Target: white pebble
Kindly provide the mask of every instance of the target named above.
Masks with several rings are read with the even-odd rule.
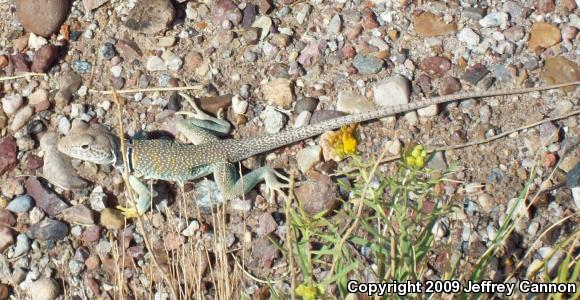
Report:
[[[122,67],[120,65],[116,65],[112,67],[111,66],[110,70],[113,77],[120,77],[122,73]]]
[[[233,111],[237,114],[245,114],[249,105],[247,101],[243,100],[241,100],[239,95],[235,95],[232,99],[232,105]]]
[[[59,132],[65,135],[70,131],[71,125],[70,121],[65,117],[64,116],[59,120],[58,127]]]

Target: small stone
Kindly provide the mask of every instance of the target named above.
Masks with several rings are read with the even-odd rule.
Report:
[[[320,161],[321,150],[321,146],[310,146],[300,150],[296,155],[296,160],[297,160],[300,171],[304,174],[316,164]]]
[[[195,233],[199,231],[200,227],[200,225],[198,221],[197,220],[193,220],[181,233],[183,235],[187,237],[191,237],[195,235]]]
[[[199,52],[191,51],[186,55],[185,60],[185,69],[190,71],[194,71],[200,67],[202,65],[203,61],[203,57]]]
[[[182,68],[180,67],[184,64],[181,58],[171,51],[167,51],[163,52],[162,57],[166,67],[171,71],[177,71]],[[149,66],[149,60],[148,62],[148,68]]]
[[[77,73],[72,71],[62,72],[57,81],[58,81],[59,84],[60,90],[61,91],[70,95],[74,94],[80,87],[82,82],[82,80],[81,76]]]
[[[325,41],[313,41],[301,51],[300,55],[297,60],[301,65],[307,67],[313,65],[315,62],[322,54],[327,45]]]
[[[172,36],[163,36],[165,37],[160,37],[157,42],[157,46],[160,47],[166,48],[174,46],[174,45],[176,42],[176,37]]]
[[[45,219],[41,221],[30,226],[27,232],[27,234],[30,238],[42,241],[51,240],[57,240],[65,238],[69,232],[69,228],[66,223],[55,220],[49,218],[45,218]]]
[[[505,37],[508,41],[514,42],[518,42],[522,40],[523,39],[525,35],[525,31],[523,27],[521,26],[513,26],[503,32]]]
[[[327,32],[334,35],[339,34],[342,30],[342,20],[340,16],[341,15],[334,15],[327,26]]]
[[[86,225],[92,225],[95,223],[93,211],[81,203],[73,206],[62,211],[61,213],[63,220],[69,223],[75,224]]]
[[[273,232],[277,229],[278,225],[275,220],[270,213],[265,212],[266,213],[261,214],[258,221],[259,226],[256,231],[256,232],[260,237],[265,236]]]
[[[265,99],[269,105],[272,105],[280,107],[287,107],[291,105],[294,100],[294,95],[292,81],[288,79],[275,79],[266,83],[261,86],[261,90]]]
[[[435,77],[440,77],[444,74],[451,69],[451,62],[447,58],[439,56],[434,56],[423,59],[420,64],[420,69],[427,73],[429,75]]]
[[[2,107],[4,111],[8,116],[12,115],[22,107],[23,103],[23,99],[21,95],[19,94],[15,94],[13,95],[5,96],[2,100]]]
[[[246,44],[251,45],[255,45],[258,43],[260,35],[259,30],[258,28],[250,27],[249,26],[242,34],[242,38]]]
[[[47,37],[59,30],[59,29],[66,19],[70,8],[69,0],[46,0],[42,1],[34,0],[20,0],[16,2],[16,14],[18,19],[26,30],[41,36]]]
[[[90,11],[95,9],[103,5],[109,1],[107,0],[83,0],[83,6],[85,9],[85,11]]]
[[[229,0],[218,0],[214,5],[211,10],[211,19],[213,24],[220,27],[223,22],[227,20],[231,22],[235,26],[239,25],[243,17],[241,12],[235,3]]]
[[[364,75],[368,75],[377,73],[383,69],[383,64],[384,64],[383,60],[371,55],[365,55],[359,54],[355,56],[353,61],[353,65],[360,73]]]
[[[467,69],[465,73],[464,74],[463,79],[469,82],[470,84],[475,85],[489,73],[489,72],[486,66],[480,63],[478,63],[473,66]]]
[[[16,239],[16,245],[13,252],[12,257],[19,257],[29,252],[29,251],[31,247],[31,241],[25,233],[19,233]]]
[[[383,80],[377,83],[373,88],[374,102],[376,105],[384,107],[400,105],[409,103],[410,99],[410,93],[409,82],[407,78],[401,75],[396,75],[389,78]]]
[[[309,124],[312,114],[311,112],[307,111],[301,111],[303,112],[299,113],[295,120],[294,127],[296,128],[303,127]]]
[[[18,111],[14,116],[12,123],[9,128],[14,132],[18,131],[21,128],[25,125],[32,116],[34,112],[33,108],[29,106],[25,106],[19,110]]]
[[[375,110],[375,106],[373,103],[362,96],[351,92],[340,92],[338,96],[336,107],[337,111],[355,114],[367,112]]]
[[[149,72],[163,71],[167,71],[167,67],[163,59],[157,56],[152,56],[147,59],[146,67]]]
[[[555,7],[554,1],[552,0],[539,0],[537,3],[537,4],[539,11],[545,14],[549,13],[553,11]]]
[[[265,131],[271,134],[279,132],[284,126],[286,122],[286,119],[284,115],[277,110],[270,106],[268,106],[264,112],[265,115],[264,120]]]
[[[251,246],[251,257],[257,261],[259,268],[264,268],[268,269],[272,268],[273,263],[275,259],[279,258],[279,247],[271,242],[269,237],[265,236],[254,240]]]
[[[36,113],[37,112],[47,110],[50,106],[49,98],[49,94],[48,90],[41,88],[39,89],[38,89],[28,97],[29,103],[29,105],[33,107]]]
[[[18,161],[17,156],[18,150],[16,146],[16,140],[13,136],[8,136],[0,140],[0,176],[7,172],[11,170],[15,167]]]
[[[365,30],[371,30],[376,28],[380,26],[380,25],[377,21],[376,17],[373,11],[369,8],[365,8],[362,12],[362,25]]]
[[[544,67],[540,73],[540,77],[548,84],[556,84],[576,81],[580,81],[580,68],[577,63],[569,60],[562,56],[554,56],[546,59]],[[576,86],[561,88],[567,92],[572,92],[576,90]]]
[[[17,197],[9,203],[6,207],[6,209],[12,212],[16,213],[20,213],[29,211],[34,205],[33,199],[28,195],[23,195]]]
[[[437,115],[438,113],[438,106],[436,105],[432,105],[425,107],[417,110],[417,114],[421,117],[432,117]]]
[[[578,32],[578,29],[572,26],[564,26],[561,33],[562,33],[562,38],[565,40],[573,41],[576,36]]]
[[[7,248],[13,245],[15,241],[13,232],[10,228],[0,225],[0,251],[3,251]]]
[[[9,60],[7,56],[5,55],[0,55],[0,70],[4,69],[9,64]]]
[[[82,233],[81,237],[83,241],[88,242],[95,242],[99,240],[102,231],[102,227],[94,225],[95,226],[90,226]]]
[[[175,16],[176,11],[170,0],[149,0],[147,1],[138,1],[136,5],[129,11],[125,25],[129,29],[143,33],[147,35],[153,35],[165,31],[172,22]]]
[[[10,56],[10,63],[14,66],[14,70],[18,72],[30,72],[29,62],[28,61],[26,57],[21,53],[17,53],[15,54]]]
[[[479,21],[479,24],[483,27],[499,27],[503,29],[507,26],[509,18],[508,14],[504,12],[495,12],[487,15]]]
[[[446,77],[443,81],[440,88],[440,94],[443,95],[447,95],[455,93],[461,90],[461,84],[459,80],[457,78],[453,77]]]
[[[113,230],[119,230],[124,228],[125,224],[125,218],[121,212],[117,210],[109,208],[106,208],[101,211],[100,221],[101,225],[108,229]]]
[[[481,20],[485,15],[487,11],[483,8],[475,7],[464,7],[462,13],[462,17],[464,17],[472,20],[477,21]]]
[[[561,40],[561,34],[559,28],[551,24],[542,22],[537,22],[532,25],[530,41],[528,43],[528,48],[535,51],[539,48],[548,48],[560,42]]]
[[[115,45],[116,50],[118,50],[122,58],[127,62],[131,63],[138,59],[142,56],[142,52],[138,45],[133,41],[131,40],[117,40],[116,44]]]
[[[302,98],[297,101],[295,105],[294,110],[297,114],[299,114],[304,111],[314,112],[316,109],[318,105],[318,100],[314,98],[310,97],[305,97],[307,98]]]
[[[58,50],[56,46],[52,45],[45,45],[38,49],[33,58],[31,69],[32,72],[43,73],[47,71],[58,58]]]
[[[253,4],[250,3],[249,2],[243,10],[242,26],[245,28],[249,28],[251,25],[255,20],[257,13],[257,6]]]
[[[339,201],[336,193],[337,189],[336,184],[332,181],[330,177],[321,173],[313,171],[309,171],[307,175],[308,180],[305,182],[295,190],[296,197],[304,210],[309,215],[317,214],[323,211],[328,211],[333,209],[338,205]]]
[[[70,131],[71,125],[70,121],[65,117],[61,117],[58,123],[58,131],[64,135],[65,135]]]
[[[49,278],[43,278],[33,282],[30,286],[29,293],[32,299],[33,300],[53,300],[57,298],[60,293],[60,289],[59,285],[55,279]]]
[[[72,67],[77,73],[82,74],[88,74],[90,73],[92,68],[92,64],[90,62],[82,60],[76,60],[72,62]]]
[[[477,46],[480,42],[480,36],[471,29],[467,27],[463,28],[458,34],[458,39],[467,45],[467,47],[471,48]]]
[[[103,58],[109,60],[116,56],[117,54],[117,52],[114,45],[112,43],[106,42],[99,47],[99,56]]]
[[[413,17],[413,24],[415,32],[421,37],[431,37],[445,35],[452,33],[457,31],[457,24],[453,23],[447,23],[440,17],[428,12],[423,12]]]
[[[243,100],[241,100],[239,96],[238,97],[237,95],[232,98],[232,107],[233,111],[237,114],[245,114],[247,110],[249,105],[247,101]]]
[[[40,148],[45,152],[43,163],[43,173],[50,182],[64,189],[81,189],[89,185],[85,180],[77,176],[75,169],[73,168],[69,157],[57,150],[57,134],[54,132],[43,133],[40,139]]]
[[[0,208],[0,224],[1,226],[12,227],[16,224],[16,220],[13,214],[9,211],[3,208]]]
[[[50,216],[53,217],[59,214],[63,210],[70,206],[65,202],[53,191],[44,186],[36,177],[29,177],[26,181],[26,190],[29,195],[35,200],[36,206],[40,208]]]

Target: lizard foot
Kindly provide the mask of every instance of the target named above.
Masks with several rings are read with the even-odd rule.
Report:
[[[286,199],[286,194],[281,190],[284,188],[290,188],[290,184],[280,182],[279,179],[281,179],[285,181],[289,181],[289,178],[274,170],[275,169],[270,169],[265,173],[264,178],[265,183],[266,187],[266,190],[270,196],[269,202],[274,204],[275,196],[276,191],[281,195],[283,195]]]
[[[121,211],[121,212],[127,219],[136,218],[139,216],[138,210],[128,206],[117,206],[116,208]]]
[[[194,112],[182,111],[177,112],[174,114],[179,115],[184,115],[190,117],[192,117],[199,120],[210,120],[214,118],[210,116],[199,108],[195,102],[191,97],[184,93],[179,92],[181,93],[178,94],[185,99],[192,107],[194,110]]]

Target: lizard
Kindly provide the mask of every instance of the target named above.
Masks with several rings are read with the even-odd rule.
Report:
[[[98,164],[111,164],[123,170],[122,152],[126,154],[129,171],[129,185],[138,195],[136,206],[138,215],[144,214],[150,206],[152,195],[142,180],[156,179],[183,183],[213,174],[219,190],[225,199],[229,200],[247,193],[263,180],[268,193],[279,192],[284,188],[288,188],[287,178],[267,165],[253,170],[240,178],[233,163],[345,126],[417,110],[426,107],[465,99],[512,95],[549,90],[574,85],[580,85],[580,81],[560,84],[527,88],[464,93],[441,96],[394,106],[382,107],[369,112],[347,115],[305,126],[286,130],[273,134],[267,134],[241,139],[219,139],[229,133],[231,124],[225,120],[212,116],[201,110],[190,96],[180,92],[181,96],[191,104],[193,112],[181,111],[175,113],[187,116],[176,123],[176,127],[192,144],[187,144],[171,140],[149,139],[135,139],[128,143],[124,152],[121,148],[120,138],[100,124],[78,124],[58,142],[58,150],[73,158]]]

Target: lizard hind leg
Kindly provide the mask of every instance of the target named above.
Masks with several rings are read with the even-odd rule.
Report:
[[[186,115],[188,117],[195,120],[202,121],[207,121],[205,122],[197,122],[196,125],[197,126],[204,128],[224,134],[229,133],[231,127],[230,123],[225,120],[212,116],[203,111],[199,108],[195,102],[191,97],[184,93],[179,93],[179,95],[185,99],[191,105],[195,112],[185,112],[187,111],[176,112],[176,114]]]
[[[248,192],[256,186],[260,181],[265,181],[268,192],[272,196],[274,196],[274,191],[283,194],[282,188],[289,188],[288,183],[283,183],[278,180],[280,178],[286,180],[288,179],[268,166],[261,167],[239,178],[238,174],[234,165],[226,162],[214,163],[214,178],[222,195],[229,200],[242,195]]]
[[[178,131],[185,135],[187,139],[196,145],[217,141],[219,136],[222,136],[229,133],[231,126],[227,121],[211,116],[199,109],[193,100],[185,94],[181,93],[179,94],[186,99],[192,106],[195,112],[175,112],[178,114],[187,116],[186,119],[178,121],[176,125]]]

